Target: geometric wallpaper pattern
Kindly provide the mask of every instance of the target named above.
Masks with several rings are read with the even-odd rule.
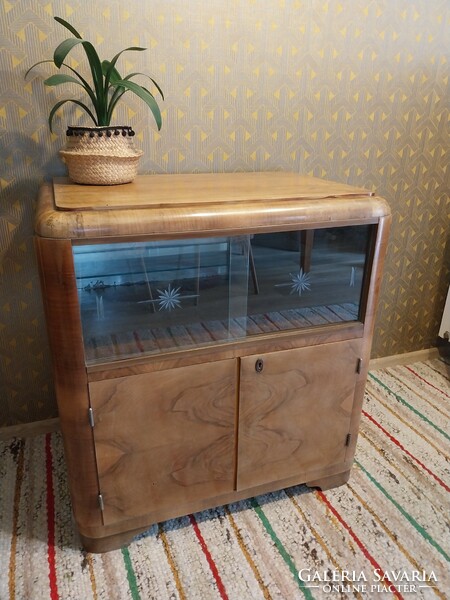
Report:
[[[393,212],[393,225],[388,249],[372,356],[385,356],[432,347],[436,338],[449,280],[449,145],[450,3],[446,0],[389,1],[333,0],[155,0],[95,0],[0,0],[0,267],[0,427],[57,416],[32,235],[34,204],[40,181],[66,172],[56,153],[64,144],[65,124],[87,124],[76,107],[61,113],[54,121],[54,134],[48,132],[47,117],[51,105],[68,94],[61,88],[44,89],[42,79],[51,72],[47,65],[37,68],[24,80],[25,71],[35,62],[49,57],[67,32],[51,18],[55,15],[68,19],[88,39],[95,43],[103,59],[130,45],[146,46],[148,52],[126,54],[117,66],[125,72],[142,71],[157,79],[165,94],[162,130],[157,132],[150,113],[136,97],[129,96],[116,115],[116,122],[134,126],[137,142],[145,153],[139,169],[144,173],[279,170],[293,171],[374,189],[388,200]],[[73,52],[72,67],[82,60],[82,53]]]

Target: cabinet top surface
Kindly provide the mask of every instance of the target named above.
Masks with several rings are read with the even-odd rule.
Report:
[[[55,178],[54,183],[55,207],[64,210],[103,210],[134,209],[172,207],[182,205],[202,205],[228,202],[279,201],[290,199],[315,199],[346,196],[370,196],[374,194],[364,189],[288,172],[254,172],[250,173],[220,173],[157,175],[140,175],[132,183],[115,186],[80,186],[65,178]]]
[[[255,172],[247,173],[139,175],[132,183],[114,186],[90,186],[74,184],[68,178],[56,178],[52,184],[44,184],[40,190],[34,231],[41,237],[78,239],[128,236],[213,235],[220,232],[261,231],[273,228],[304,228],[337,221],[347,222],[375,220],[390,213],[386,202],[366,189],[287,172]]]

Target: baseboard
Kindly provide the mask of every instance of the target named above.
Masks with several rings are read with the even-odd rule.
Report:
[[[46,420],[0,428],[0,440],[8,440],[14,437],[28,437],[58,431],[60,426],[59,422],[59,418],[55,418]]]
[[[408,364],[434,359],[439,357],[439,352],[437,348],[430,348],[428,349],[402,354],[372,359],[369,361],[369,370],[372,370]]]

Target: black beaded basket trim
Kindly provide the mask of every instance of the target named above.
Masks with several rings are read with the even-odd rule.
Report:
[[[88,127],[69,126],[66,132],[66,136],[82,137],[86,134],[90,137],[102,137],[106,135],[106,137],[116,136],[121,135],[125,137],[128,136],[132,137],[136,135],[134,131],[130,126],[118,126]]]

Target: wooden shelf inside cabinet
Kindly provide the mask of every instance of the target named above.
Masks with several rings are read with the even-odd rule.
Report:
[[[74,515],[85,548],[96,553],[117,548],[154,522],[299,483],[328,488],[345,482],[350,473],[358,430],[377,299],[391,215],[386,201],[365,189],[285,172],[214,174],[140,176],[131,184],[107,187],[75,185],[65,178],[41,186],[35,222],[35,237]]]

